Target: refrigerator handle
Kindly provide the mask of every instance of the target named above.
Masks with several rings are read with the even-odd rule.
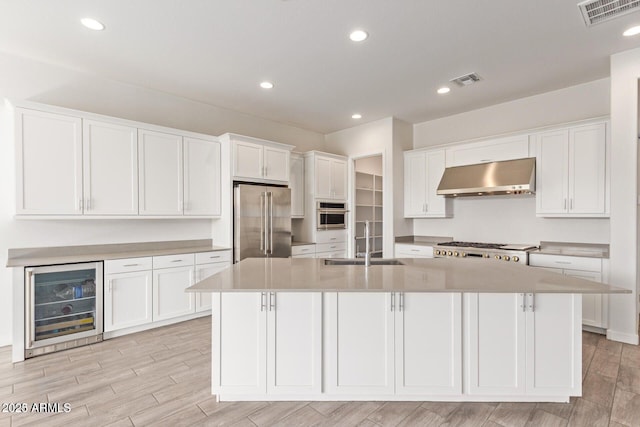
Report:
[[[264,213],[265,197],[265,193],[261,193],[263,194],[260,194],[260,207],[259,205],[260,213],[260,251],[265,252],[265,249],[266,243],[264,240],[265,235],[264,224],[264,216],[263,218]]]
[[[269,213],[270,224],[269,225],[269,251],[272,256],[273,252],[273,193],[269,191],[269,198],[270,202]]]
[[[268,254],[269,243],[268,238],[268,225],[269,227],[268,218],[268,205],[267,207],[268,192],[264,192],[264,209],[263,213],[264,229],[264,252],[263,250],[264,256]]]

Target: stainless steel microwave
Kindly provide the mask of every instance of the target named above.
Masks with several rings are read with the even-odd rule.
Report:
[[[317,204],[317,230],[338,229],[347,229],[347,215],[348,211],[346,203],[334,202],[319,202]]]

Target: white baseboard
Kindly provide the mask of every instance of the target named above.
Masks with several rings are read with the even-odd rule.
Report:
[[[608,328],[606,336],[609,340],[621,342],[633,345],[640,345],[640,338],[638,334],[631,334],[615,331]]]

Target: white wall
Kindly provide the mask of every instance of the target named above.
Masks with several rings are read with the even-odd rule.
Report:
[[[546,93],[442,118],[414,125],[414,147],[418,148],[433,145],[449,143],[491,136],[556,124],[609,115],[610,109],[610,80],[607,78]]]
[[[355,171],[365,173],[379,175],[383,175],[382,158],[381,154],[373,156],[356,159],[355,164]]]
[[[610,282],[617,286],[626,288],[632,291],[632,295],[612,295],[610,299],[612,307],[610,311],[610,329],[606,332],[609,338],[638,344],[638,299],[637,295],[638,279],[638,232],[637,228],[638,214],[637,204],[638,154],[637,146],[639,125],[638,120],[638,79],[640,79],[640,49],[634,49],[611,56],[611,107],[612,129],[612,179],[611,210]]]
[[[610,115],[609,78],[596,81],[534,96],[419,124],[414,125],[414,147],[418,148],[515,132],[590,118]],[[609,243],[610,228],[608,219],[567,219],[535,218],[535,199],[531,197],[520,198],[514,197],[457,198],[453,203],[453,219],[415,219],[413,232],[417,235],[450,236],[458,240],[515,243],[537,243],[543,240],[553,240],[575,242]]]
[[[214,135],[233,132],[296,145],[298,151],[324,148],[324,137],[320,134],[143,88],[101,78],[97,76],[0,53],[0,97],[38,102]],[[0,300],[0,346],[11,343],[11,286],[12,278],[10,270],[5,268],[8,248],[109,243],[217,238],[212,233],[212,220],[90,220],[46,221],[14,220],[14,186],[13,141],[9,133],[10,125],[3,122],[0,138],[0,199],[4,201],[0,206],[0,286],[2,293]]]

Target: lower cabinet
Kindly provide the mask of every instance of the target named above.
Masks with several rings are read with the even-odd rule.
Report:
[[[468,394],[501,396],[516,395],[556,396],[573,396],[581,394],[581,360],[576,355],[581,347],[581,299],[579,295],[565,294],[466,294],[466,334],[465,344],[468,349],[469,374],[467,380]]]
[[[317,292],[223,292],[213,294],[213,319],[212,380],[214,394],[235,395],[320,394],[322,381],[322,294]]]
[[[105,278],[106,289],[104,291],[104,331],[108,332],[120,329],[152,323],[152,270],[115,273],[106,273]]]
[[[462,393],[461,310],[461,295],[457,293],[327,293],[325,298],[326,340],[327,394],[403,395],[453,395]]]
[[[105,261],[104,318],[104,332],[122,331],[118,335],[122,334],[124,329],[133,328],[123,333],[135,332],[142,329],[137,327],[161,321],[165,321],[173,319],[184,320],[184,316],[196,316],[211,310],[211,293],[188,293],[184,290],[196,281],[200,281],[230,266],[230,251],[214,251],[198,253],[111,260]]]
[[[194,283],[194,266],[183,266],[177,267],[159,269],[153,271],[153,317],[154,321],[163,320],[172,318],[183,315],[191,314],[195,312],[195,294],[185,292],[185,289]]]

